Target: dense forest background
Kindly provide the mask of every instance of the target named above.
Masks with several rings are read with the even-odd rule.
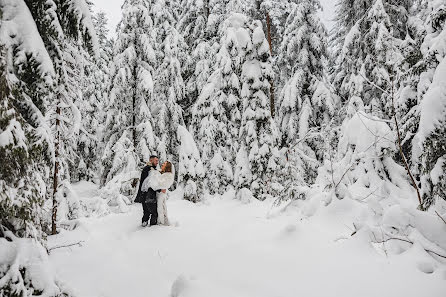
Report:
[[[446,196],[446,2],[441,0],[338,0],[334,28],[328,33],[318,16],[321,5],[317,0],[126,0],[122,7],[122,19],[117,28],[115,40],[108,39],[106,14],[92,12],[92,2],[85,0],[0,0],[0,202],[0,239],[15,242],[31,237],[38,240],[43,254],[46,234],[55,234],[68,221],[111,207],[123,210],[132,202],[141,169],[152,154],[173,162],[177,170],[175,187],[185,199],[195,202],[230,191],[241,201],[274,199],[276,205],[321,196],[327,205],[333,199],[365,199],[386,208],[408,201],[413,209],[442,218]],[[70,184],[89,180],[100,185],[102,202],[86,203],[75,198]],[[7,265],[0,269],[0,277],[13,288],[15,276],[24,278],[28,272]],[[31,287],[23,280],[23,293]]]

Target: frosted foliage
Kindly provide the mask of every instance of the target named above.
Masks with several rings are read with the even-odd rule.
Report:
[[[418,130],[412,141],[413,158],[417,163],[421,181],[421,190],[423,207],[426,209],[432,206],[436,202],[438,198],[446,200],[446,190],[445,192],[446,180],[443,173],[446,171],[446,165],[443,158],[446,156],[445,141],[446,105],[446,86],[444,82],[444,78],[446,71],[446,31],[444,27],[444,19],[446,4],[441,1],[434,1],[428,5],[428,11],[431,11],[428,18],[427,34],[421,48],[427,68],[425,72],[421,73],[418,85],[418,94],[421,99],[419,106],[419,112],[420,116]]]
[[[6,231],[0,239],[0,265],[1,293],[5,296],[13,296],[18,293],[21,296],[34,296],[38,295],[59,297],[66,296],[71,296],[69,291],[61,285],[49,261],[46,249],[39,242],[29,238],[17,238],[11,232]]]
[[[372,114],[384,118],[389,118],[393,115],[390,101],[391,76],[404,59],[402,51],[403,40],[406,36],[408,20],[409,2],[400,2],[389,0],[370,1],[369,6],[362,6],[349,5],[349,1],[341,1],[339,8],[346,11],[339,11],[340,17],[337,21],[338,25],[335,37],[337,45],[336,52],[337,56],[334,74],[334,84],[340,91],[345,102],[352,96],[358,96],[362,98],[365,104]]]
[[[184,125],[183,110],[179,104],[185,99],[185,85],[182,74],[182,67],[187,59],[186,52],[187,46],[183,38],[175,27],[175,2],[166,2],[163,0],[156,0],[152,9],[154,21],[154,31],[156,43],[155,52],[157,61],[157,65],[154,76],[154,97],[155,101],[152,109],[156,123],[155,131],[163,144],[165,151],[158,150],[160,155],[171,160],[176,164],[178,156],[177,148],[179,144],[176,133],[178,125]]]
[[[234,37],[245,50],[246,60],[242,65],[241,80],[241,95],[242,99],[241,112],[241,125],[239,136],[241,146],[237,155],[235,174],[238,178],[234,181],[237,189],[248,188],[257,199],[264,199],[273,192],[271,188],[274,181],[273,173],[276,168],[276,161],[273,152],[277,143],[277,131],[271,117],[269,101],[270,89],[270,81],[273,76],[268,44],[263,33],[261,23],[257,21],[250,21],[242,15],[234,14],[229,19],[234,27]]]
[[[126,144],[126,148],[133,150],[126,153],[137,157],[135,161],[127,166],[130,171],[134,170],[146,162],[151,154],[156,154],[158,139],[154,132],[154,121],[151,108],[155,102],[154,91],[154,74],[156,66],[155,39],[153,35],[154,24],[151,15],[151,2],[142,1],[126,1],[122,7],[123,17],[118,27],[118,34],[114,49],[114,57],[111,67],[111,83],[105,128],[104,139],[108,140],[103,157],[104,174],[102,179],[103,183],[112,179],[117,172],[114,157],[113,148],[118,139],[127,139],[130,143]]]
[[[444,79],[446,72],[446,59],[443,59],[436,69],[432,82],[423,98],[421,105],[421,114],[419,132],[419,140],[423,141],[435,130],[445,124],[446,118],[446,83]],[[445,39],[446,41],[446,34]]]
[[[20,50],[18,52],[15,58],[15,63],[19,64],[26,62],[26,53],[33,53],[33,56],[40,65],[42,73],[48,72],[49,73],[54,74],[54,70],[52,62],[39,33],[34,20],[26,4],[23,0],[4,0],[2,3],[2,25],[0,28],[0,39],[5,46],[12,46],[15,44],[19,45]]]
[[[293,139],[301,138],[310,130],[310,115],[318,119],[312,126],[318,126],[327,121],[334,111],[335,103],[334,97],[323,81],[324,66],[324,59],[326,59],[326,33],[316,13],[316,9],[319,5],[317,1],[304,1],[292,5],[292,10],[287,20],[278,60],[280,71],[281,80],[284,84],[279,97],[278,108],[278,122],[283,135],[284,142],[289,145]]]
[[[204,168],[200,157],[200,153],[192,136],[186,128],[182,126],[178,126],[177,133],[180,144],[179,151],[178,183],[184,190],[184,199],[194,202],[200,201],[202,199],[203,189]]]
[[[393,134],[387,124],[361,112],[359,112],[350,119],[346,119],[342,127],[341,136],[338,149],[338,159],[332,163],[328,160],[325,160],[324,165],[317,171],[319,172],[316,183],[321,184],[325,184],[332,188],[337,196],[341,198],[346,197],[357,199],[364,193],[369,192],[385,197],[389,196],[389,188],[398,187],[408,187],[407,181],[404,169],[395,163],[390,156],[394,149]]]
[[[241,121],[240,107],[242,102],[241,95],[241,80],[242,64],[246,61],[247,41],[246,36],[248,32],[242,27],[247,20],[245,16],[234,14],[223,23],[218,33],[220,40],[215,63],[207,83],[203,88],[192,110],[192,126],[202,154],[202,158],[206,168],[206,172],[210,177],[206,179],[206,187],[211,194],[223,190],[232,183],[232,168],[239,146],[239,128]]]

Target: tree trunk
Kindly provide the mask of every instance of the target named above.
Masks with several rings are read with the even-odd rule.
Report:
[[[60,100],[56,110],[56,131],[55,154],[54,172],[53,179],[53,196],[52,217],[52,221],[51,234],[55,235],[57,232],[56,226],[57,216],[58,201],[57,200],[57,193],[59,177],[59,169],[60,139],[60,114],[61,116]]]
[[[270,91],[270,109],[272,118],[274,118],[275,109],[275,105],[274,88],[274,83],[273,79],[269,79],[271,80],[269,81],[271,86]],[[272,57],[273,55],[272,47],[271,28],[271,22],[270,18],[269,13],[266,13],[267,34],[268,44],[269,42],[270,53]]]
[[[136,126],[135,128],[136,122],[136,111],[137,113],[136,106],[136,99],[137,79],[137,65],[135,65],[134,68],[133,73],[133,77],[135,81],[134,88],[133,87],[134,92],[132,98],[132,131],[133,145],[135,149],[137,145],[136,132]]]
[[[204,14],[207,21],[208,18],[210,13],[209,6],[209,0],[205,0],[204,3]]]

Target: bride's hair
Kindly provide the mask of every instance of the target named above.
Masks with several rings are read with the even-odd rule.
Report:
[[[172,166],[171,162],[167,161],[166,161],[164,166],[163,167],[161,171],[161,173],[170,172],[172,172]]]

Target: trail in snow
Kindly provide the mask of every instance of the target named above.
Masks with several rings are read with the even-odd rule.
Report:
[[[171,219],[178,222],[178,226],[154,226],[146,229],[139,226],[142,211],[140,205],[133,205],[128,213],[110,215],[102,218],[82,219],[76,229],[49,238],[49,247],[84,240],[83,246],[53,250],[50,256],[51,262],[60,278],[79,296],[180,297],[266,297],[287,296],[318,297],[332,296],[355,297],[416,296],[443,297],[446,290],[446,270],[438,270],[431,274],[422,273],[416,266],[424,264],[414,262],[409,252],[389,259],[378,253],[367,241],[362,239],[336,240],[351,233],[341,215],[337,216],[314,217],[300,220],[296,215],[291,213],[273,217],[268,217],[269,203],[255,201],[247,205],[228,197],[212,199],[203,204],[193,204],[183,200],[168,200],[168,206]]]

